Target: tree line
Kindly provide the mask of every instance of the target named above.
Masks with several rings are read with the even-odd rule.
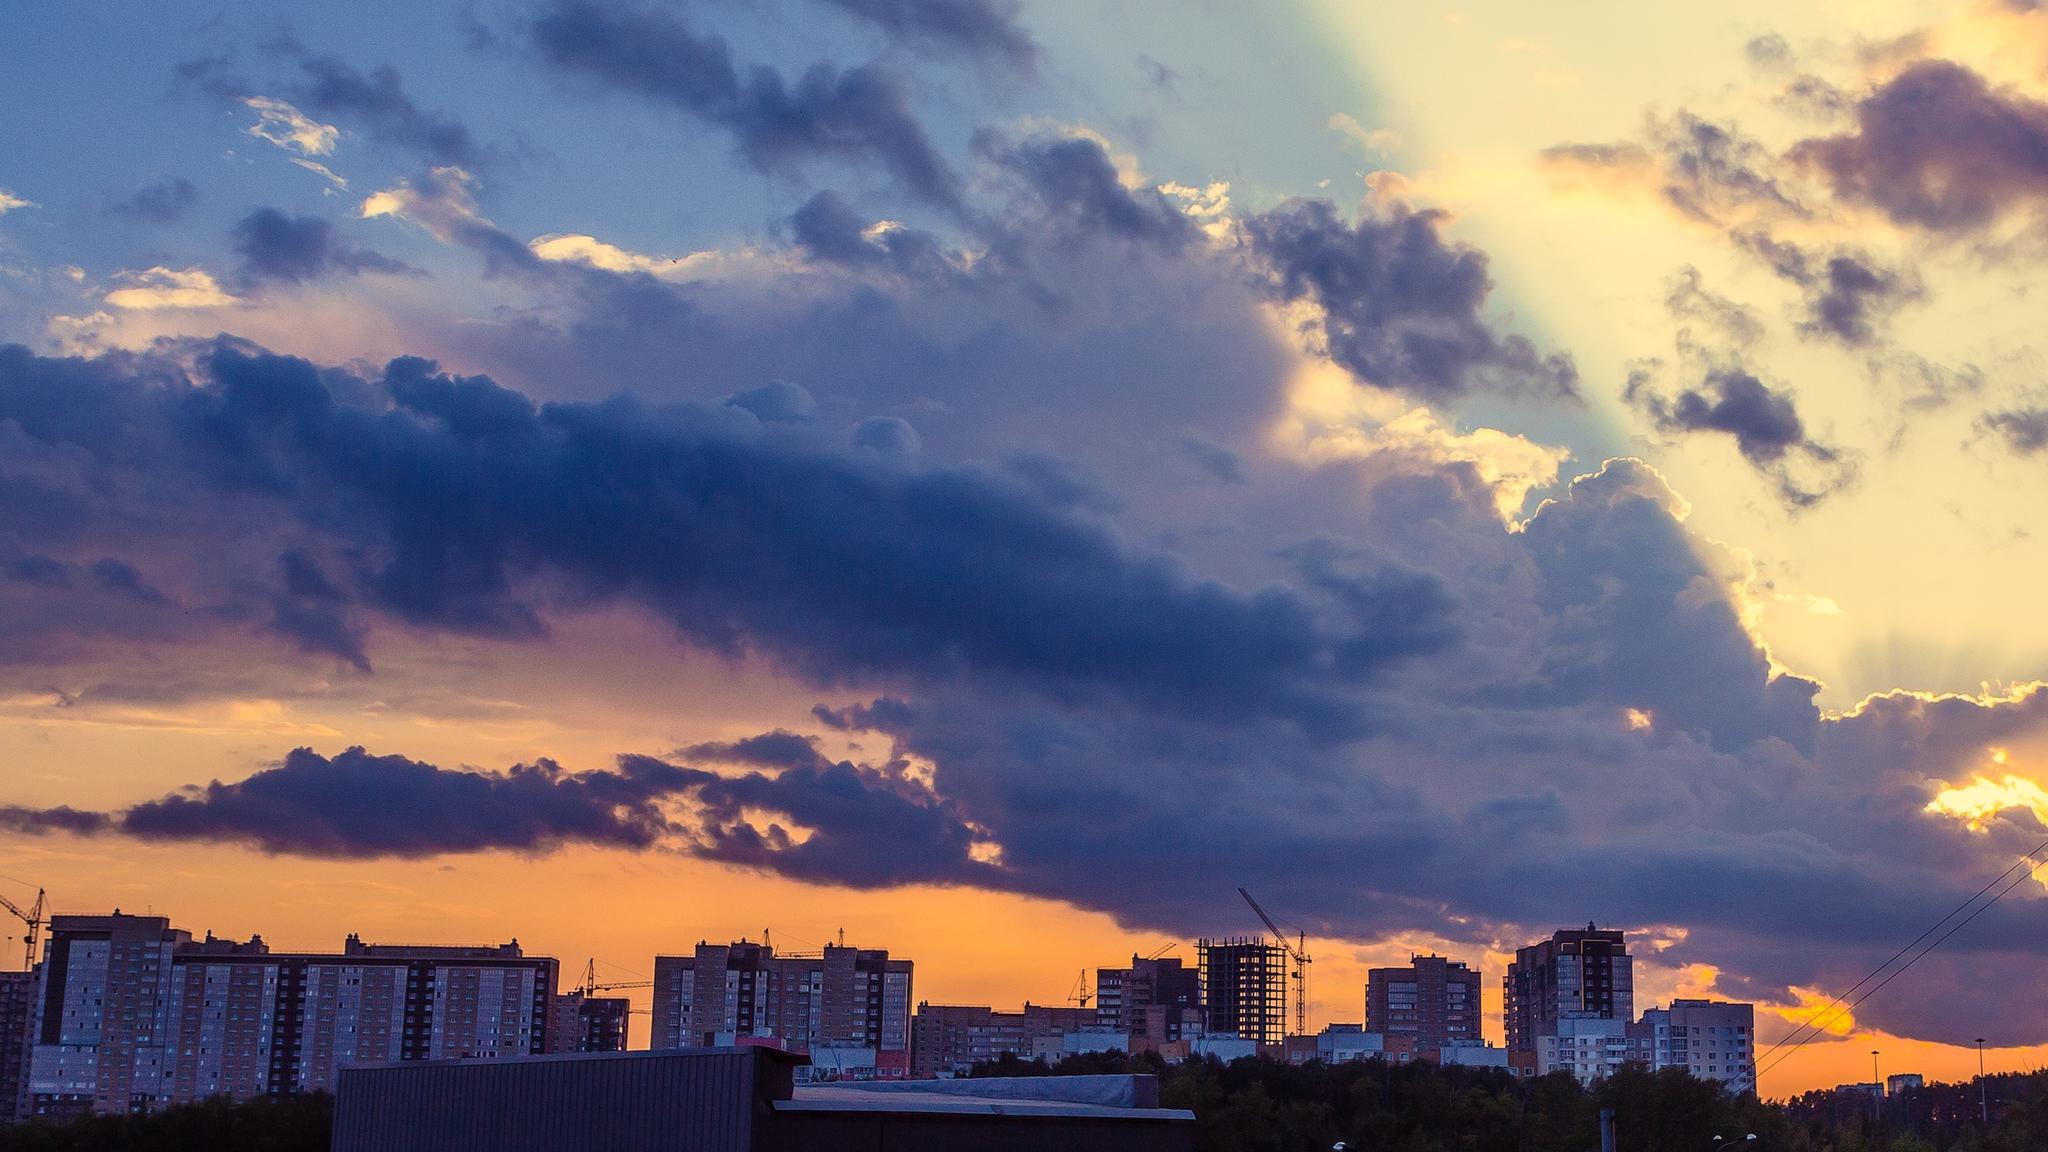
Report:
[[[1291,1065],[1264,1059],[1190,1061],[1170,1067],[1153,1055],[1093,1054],[1068,1058],[1055,1066],[1009,1057],[974,1067],[974,1076],[1064,1075],[1136,1072],[1159,1077],[1161,1105],[1195,1112],[1198,1152],[1325,1152],[1341,1142],[1352,1152],[1593,1152],[1599,1148],[1599,1113],[1613,1110],[1619,1152],[1713,1152],[1716,1136],[1732,1148],[1768,1152],[2048,1152],[2048,1071],[1990,1077],[1983,1084],[1939,1084],[1902,1092],[1875,1106],[1869,1097],[1816,1092],[1778,1103],[1735,1094],[1679,1070],[1624,1070],[1587,1090],[1566,1074],[1519,1080],[1500,1070],[1382,1062]],[[70,1122],[0,1125],[0,1152],[328,1152],[333,1109],[329,1095],[311,1095],[232,1102],[220,1099],[143,1116],[90,1117]]]

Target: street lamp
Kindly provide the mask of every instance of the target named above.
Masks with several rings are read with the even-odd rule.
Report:
[[[1984,1038],[1978,1037],[1976,1041],[1979,1058],[1980,1118],[1983,1125],[1988,1128],[1988,1094],[1985,1077],[1984,1052]]]
[[[1874,1122],[1881,1120],[1881,1108],[1884,1095],[1884,1089],[1883,1082],[1879,1073],[1879,1050],[1872,1049],[1871,1053],[1873,1060],[1873,1116]]]

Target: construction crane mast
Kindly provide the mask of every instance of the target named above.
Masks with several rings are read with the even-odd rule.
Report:
[[[1294,1036],[1306,1035],[1306,965],[1312,961],[1305,948],[1305,932],[1297,931],[1297,941],[1290,945],[1282,930],[1244,887],[1238,887],[1239,893],[1275,937],[1278,944],[1294,964],[1290,973],[1294,1003]]]
[[[594,957],[587,960],[582,981],[575,991],[587,999],[593,997],[599,992],[654,987],[655,981],[610,982],[601,984],[597,979]]]
[[[1094,997],[1094,992],[1088,988],[1088,973],[1084,967],[1080,972],[1067,998],[1068,1002],[1081,1008],[1088,1008],[1090,1000]]]
[[[39,888],[33,905],[26,911],[4,896],[0,896],[0,905],[26,925],[23,971],[33,969],[40,931],[46,920],[46,892]]]

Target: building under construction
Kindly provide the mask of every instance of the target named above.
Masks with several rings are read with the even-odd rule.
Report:
[[[1287,1031],[1289,953],[1285,944],[1254,936],[1197,940],[1197,952],[1203,1001],[1207,1012],[1207,1029],[1211,1034],[1226,1033],[1263,1043],[1281,1044]]]

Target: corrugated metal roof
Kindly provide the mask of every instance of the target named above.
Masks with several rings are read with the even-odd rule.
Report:
[[[776,1075],[762,1069],[792,1061],[786,1054],[762,1048],[613,1054],[580,1054],[507,1061],[440,1061],[345,1069],[339,1076],[333,1152],[544,1152],[582,1148],[622,1152],[748,1152],[758,1094]]]

